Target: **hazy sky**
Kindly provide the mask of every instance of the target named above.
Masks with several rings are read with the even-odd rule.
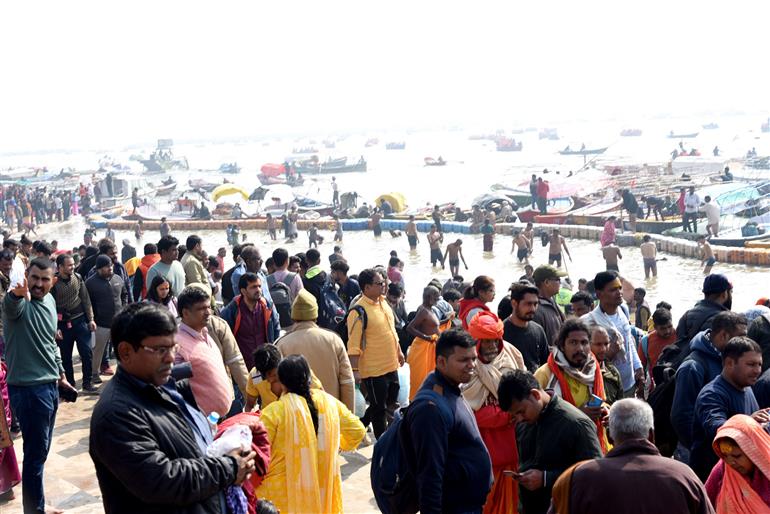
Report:
[[[51,147],[119,145],[165,137],[180,139],[255,135],[274,132],[322,132],[335,129],[424,126],[448,123],[513,127],[521,123],[544,124],[552,120],[646,117],[661,112],[679,113],[741,109],[760,112],[767,110],[770,72],[766,63],[768,2],[613,1],[399,2],[267,2],[202,2],[157,0],[122,2],[4,2],[0,10],[0,151]]]

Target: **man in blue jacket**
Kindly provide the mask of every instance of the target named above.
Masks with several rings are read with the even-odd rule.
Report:
[[[759,424],[770,421],[767,411],[760,411],[750,386],[755,384],[761,373],[762,355],[760,346],[748,337],[742,336],[730,339],[722,351],[723,369],[720,375],[704,387],[698,396],[695,405],[693,428],[693,441],[690,457],[690,465],[702,481],[706,480],[718,459],[712,448],[712,443],[718,429],[731,417],[737,414],[751,415]]]
[[[677,459],[687,463],[687,455],[692,444],[692,431],[695,400],[702,389],[722,372],[722,351],[729,340],[734,337],[747,335],[747,320],[743,315],[726,310],[713,317],[711,329],[698,333],[691,342],[691,352],[676,372],[676,385],[670,420],[678,438]]]
[[[481,513],[492,483],[492,469],[490,457],[482,439],[472,411],[461,394],[460,385],[469,382],[476,366],[476,343],[468,333],[459,329],[452,329],[441,334],[436,345],[436,369],[426,378],[406,415],[415,462],[416,477],[420,512],[424,514],[455,513]]]

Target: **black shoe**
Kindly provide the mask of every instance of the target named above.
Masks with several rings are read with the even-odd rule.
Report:
[[[99,389],[95,386],[91,384],[83,384],[82,390],[84,393],[91,394],[98,394]]]
[[[100,378],[98,374],[96,374],[92,376],[92,383],[95,384],[100,384],[103,382],[101,378]]]

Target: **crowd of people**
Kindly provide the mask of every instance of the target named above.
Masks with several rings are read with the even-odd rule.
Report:
[[[0,492],[7,501],[20,481],[25,512],[46,512],[43,478],[59,401],[76,401],[78,394],[99,395],[90,422],[89,448],[107,512],[285,512],[343,512],[339,453],[374,443],[371,476],[372,493],[383,512],[585,513],[606,512],[760,512],[770,509],[770,371],[770,301],[762,297],[748,313],[732,312],[733,285],[725,275],[707,274],[702,285],[703,297],[675,323],[670,304],[660,300],[653,309],[644,289],[632,287],[608,256],[615,240],[607,236],[602,247],[608,269],[578,282],[574,294],[561,253],[572,259],[558,229],[547,235],[548,264],[531,267],[532,226],[514,234],[513,246],[527,273],[511,282],[507,295],[495,305],[497,283],[483,274],[468,282],[459,274],[461,261],[467,270],[460,239],[442,248],[443,234],[435,224],[428,236],[433,266],[449,264],[453,278],[409,285],[422,290],[422,302],[412,310],[405,305],[404,263],[393,250],[384,263],[355,272],[339,245],[325,260],[316,245],[296,255],[277,247],[265,260],[257,245],[232,240],[232,265],[226,266],[227,248],[212,249],[194,233],[181,244],[166,224],[157,243],[146,243],[140,257],[128,239],[119,251],[111,230],[96,242],[89,228],[82,246],[67,252],[48,242],[5,237],[0,258],[3,342],[0,383],[7,427],[0,423],[0,442],[19,430],[23,437],[23,475],[19,471],[13,447],[0,444]],[[646,273],[656,274],[654,244],[644,255]],[[74,348],[81,362],[81,377],[75,376]],[[410,247],[416,248],[417,232],[407,229]]]

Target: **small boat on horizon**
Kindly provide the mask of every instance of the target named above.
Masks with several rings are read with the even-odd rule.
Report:
[[[424,165],[427,166],[445,166],[447,163],[440,155],[437,160],[432,157],[425,157],[424,160]]]
[[[681,133],[677,134],[672,130],[667,137],[673,139],[685,139],[694,138],[698,136],[699,132],[689,133]]]
[[[638,129],[634,128],[636,129],[625,129],[620,132],[620,136],[625,137],[637,137],[642,135],[642,129]]]
[[[506,152],[517,152],[522,151],[523,145],[521,141],[517,142],[514,138],[510,138],[501,137],[495,140],[497,151]]]
[[[559,154],[564,155],[580,155],[582,156],[603,154],[609,147],[605,147],[589,149],[584,147],[579,150],[573,150],[568,146],[563,150],[559,151]]]

